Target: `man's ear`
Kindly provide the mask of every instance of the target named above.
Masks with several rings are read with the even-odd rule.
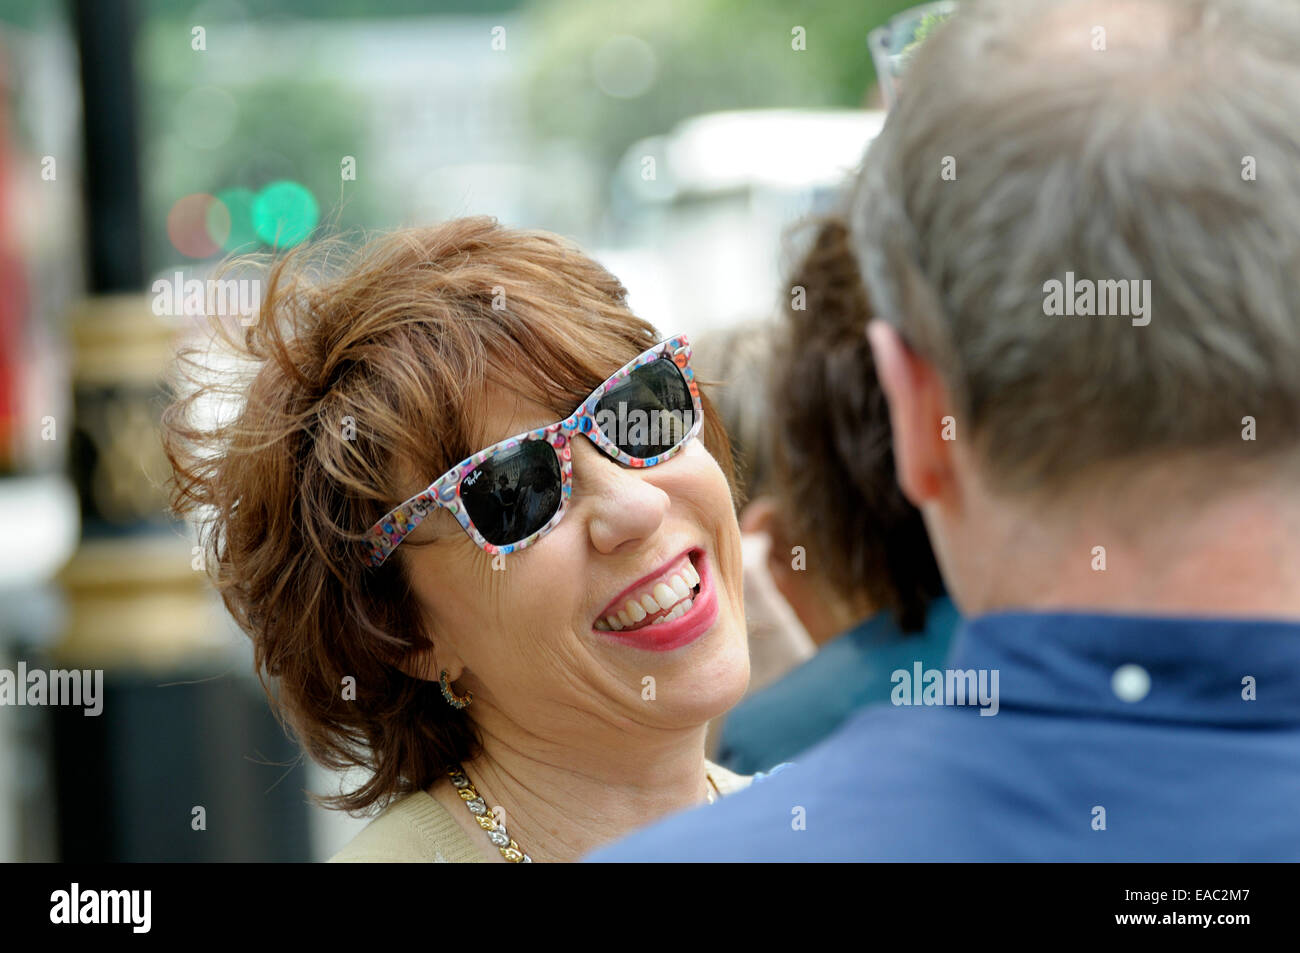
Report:
[[[947,389],[934,366],[911,350],[894,327],[877,318],[868,323],[867,333],[879,379],[888,402],[898,482],[907,498],[919,508],[943,495],[951,486],[951,462],[952,440],[944,440],[945,419],[950,413],[950,400]]]

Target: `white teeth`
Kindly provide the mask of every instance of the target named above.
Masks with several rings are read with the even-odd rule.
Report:
[[[618,631],[639,625],[650,615],[669,610],[666,614],[654,620],[652,624],[676,619],[692,607],[692,589],[701,583],[701,577],[693,565],[688,561],[676,572],[665,580],[656,584],[651,592],[630,599],[616,612],[598,620],[595,627],[602,631]]]
[[[688,586],[692,588],[700,583],[701,578],[693,565],[689,563],[684,568],[682,574],[686,581]]]
[[[674,607],[672,611],[657,621],[671,621],[676,619],[685,614],[691,607],[694,601],[687,599]]]

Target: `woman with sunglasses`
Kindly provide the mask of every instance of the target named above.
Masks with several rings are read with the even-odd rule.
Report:
[[[182,351],[175,398],[164,414],[164,440],[174,471],[173,509],[199,523],[208,570],[233,616],[254,642],[257,675],[275,679],[278,704],[307,752],[326,767],[365,771],[359,786],[320,801],[334,808],[382,811],[334,860],[571,861],[666,813],[712,802],[749,782],[704,760],[705,726],[743,696],[749,673],[741,594],[741,555],[727,440],[693,374],[686,337],[663,338],[628,310],[620,282],[575,249],[544,233],[511,230],[481,217],[393,233],[367,245],[326,276],[312,263],[336,258],[331,242],[274,262],[256,323],[224,337],[251,375],[216,374],[204,347]],[[217,398],[236,410],[210,419]]]

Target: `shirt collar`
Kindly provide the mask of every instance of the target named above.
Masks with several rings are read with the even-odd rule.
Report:
[[[1238,725],[1287,724],[1300,722],[1300,621],[1093,614],[1006,612],[970,619],[958,633],[949,661],[950,669],[998,670],[1000,709],[1038,709],[1120,718]]]

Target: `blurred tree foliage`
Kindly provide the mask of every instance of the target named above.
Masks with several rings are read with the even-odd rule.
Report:
[[[235,9],[242,8],[255,17],[265,13],[304,19],[343,18],[411,17],[444,14],[482,14],[511,10],[519,6],[521,0],[271,0],[271,2],[248,2],[236,5]],[[49,9],[56,6],[68,8],[59,12],[60,17],[70,16],[72,0],[0,0],[0,23],[29,27],[43,22]],[[187,2],[175,0],[135,0],[135,8],[140,19],[181,17],[188,20],[196,10],[205,9],[202,0]]]
[[[531,54],[528,112],[536,127],[546,135],[570,136],[594,148],[605,170],[611,169],[626,148],[641,137],[665,133],[683,118],[712,111],[751,108],[857,107],[863,105],[876,77],[866,43],[868,32],[917,0],[809,0],[792,4],[786,0],[658,0],[652,3],[627,3],[616,0],[540,0],[522,11],[528,24],[527,48]],[[592,77],[591,57],[600,44],[619,33],[637,37],[649,45],[658,63],[655,81],[645,93],[631,100],[604,94]],[[803,50],[794,49],[795,27],[803,27]]]
[[[178,261],[164,225],[172,203],[187,194],[239,187],[257,191],[273,181],[288,179],[307,187],[333,225],[377,225],[390,210],[373,207],[377,190],[348,189],[340,174],[340,157],[358,152],[357,117],[365,115],[365,105],[343,78],[333,79],[328,65],[293,58],[294,71],[259,71],[257,81],[241,81],[239,74],[206,75],[196,58],[208,55],[191,50],[189,20],[157,17],[143,24],[137,50],[140,94],[143,202],[150,227],[146,233],[146,265],[152,270]],[[198,87],[215,85],[232,97],[234,126],[222,143],[200,150],[187,145],[177,132],[184,124],[204,118],[184,115],[194,102],[186,96]],[[276,55],[271,47],[247,52],[264,63]],[[209,25],[209,44],[220,42],[220,22]],[[259,31],[258,45],[274,39],[274,32]]]
[[[274,20],[500,14],[512,24],[508,51],[525,62],[520,94],[539,139],[572,139],[602,183],[627,148],[642,137],[664,133],[687,117],[720,109],[861,107],[876,78],[866,45],[866,33],[915,0],[656,0],[634,3],[615,0],[274,0],[265,4],[233,3],[232,11],[242,10],[272,39]],[[190,48],[190,32],[196,12],[223,8],[168,0],[136,0],[141,24],[136,60],[141,93],[141,162],[147,222],[146,263],[151,270],[178,260],[164,229],[168,209],[182,195],[234,187],[256,190],[276,179],[291,178],[313,191],[325,215],[341,226],[380,224],[400,216],[401,208],[379,207],[378,190],[348,190],[339,175],[338,158],[356,151],[356,126],[367,109],[327,64],[296,62],[296,72],[276,71],[255,82],[241,82],[237,69],[209,76]],[[607,41],[624,34],[648,43],[656,64],[652,84],[638,96],[620,99],[601,90],[593,74],[592,59]],[[203,84],[228,88],[237,106],[230,136],[212,148],[194,149],[176,132],[190,92]],[[56,19],[68,23],[72,0],[0,0],[0,22],[26,27]],[[276,61],[274,44],[247,51],[247,62]],[[795,27],[802,28],[801,49],[795,49]]]

